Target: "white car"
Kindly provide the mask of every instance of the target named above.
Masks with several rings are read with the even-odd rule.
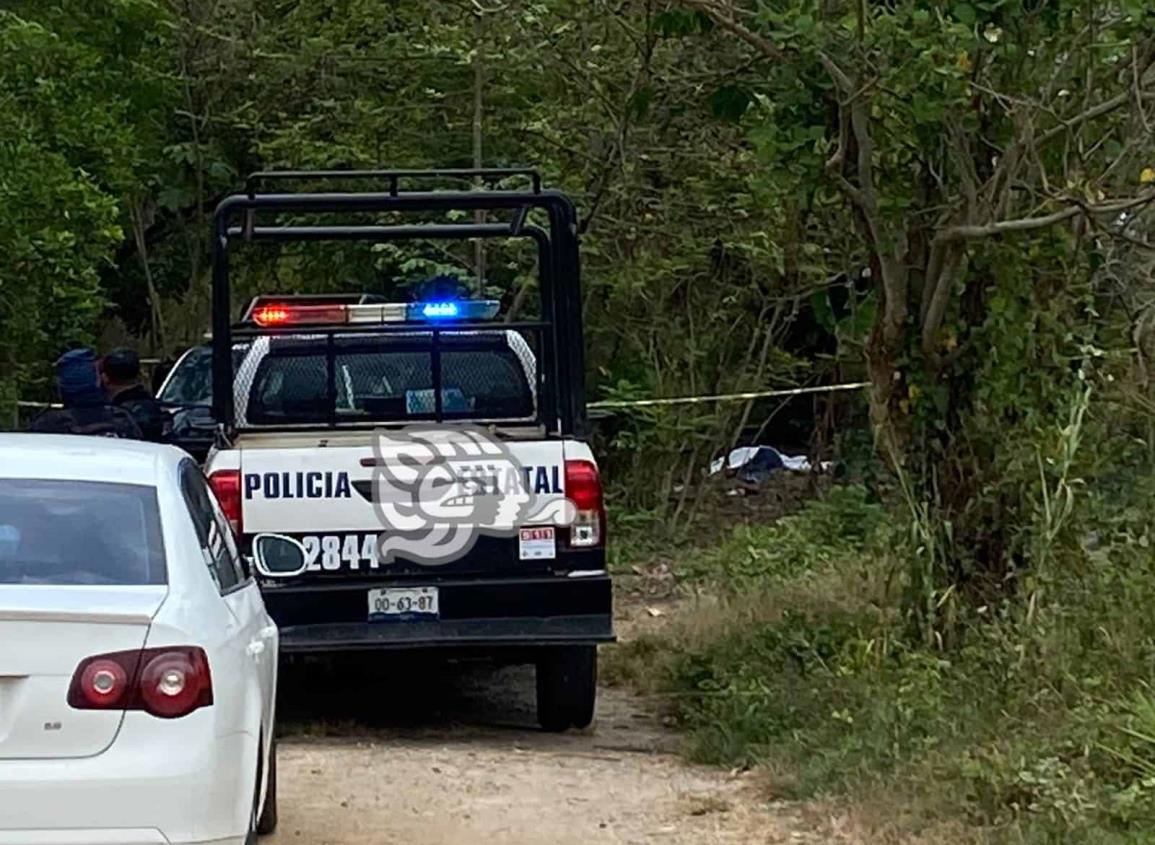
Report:
[[[247,562],[239,554],[229,525],[195,462],[176,448],[113,439],[14,433],[0,436],[0,845],[129,845],[190,843],[242,845],[276,826],[275,698],[279,639]],[[266,578],[300,573],[305,553],[298,542],[267,534],[254,545],[255,564]]]

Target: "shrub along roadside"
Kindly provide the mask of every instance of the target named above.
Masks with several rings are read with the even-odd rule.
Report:
[[[952,650],[911,647],[898,606],[905,549],[899,523],[857,488],[837,488],[799,513],[767,526],[741,526],[721,545],[691,553],[681,571],[701,597],[664,630],[624,645],[610,655],[607,675],[662,697],[686,735],[686,753],[695,760],[717,764],[768,766],[780,798],[838,794],[870,803],[880,838],[889,830],[909,834],[946,822],[964,822],[974,841],[1131,843],[1155,837],[1155,688],[1148,686],[1155,661],[1155,564],[1148,543],[1147,513],[1088,501],[1099,536],[1054,571],[1044,602],[1024,616],[1002,608],[978,608]]]

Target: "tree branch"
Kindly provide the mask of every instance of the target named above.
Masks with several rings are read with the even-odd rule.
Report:
[[[709,0],[681,0],[683,5],[704,13],[722,29],[731,33],[769,58],[780,60],[785,60],[786,56],[784,52],[770,40],[744,26],[733,17],[727,15],[719,5]]]
[[[840,188],[854,204],[864,213],[867,200],[860,190],[840,173],[836,173],[835,178]],[[873,238],[873,232],[868,234]],[[873,223],[870,223],[870,227],[873,228]]]
[[[853,184],[840,172],[836,176],[840,187],[859,210],[863,226],[872,251],[877,255],[882,276],[881,284],[884,295],[884,332],[887,344],[893,346],[901,332],[907,313],[906,299],[908,272],[903,262],[904,246],[888,243],[884,234],[873,170],[873,140],[864,99],[854,79],[848,74],[826,53],[820,53],[820,62],[846,100],[839,104],[840,122],[844,120],[842,112],[849,110],[848,129],[857,147],[856,168],[857,185]],[[767,38],[748,28],[725,10],[719,0],[681,0],[682,5],[704,13],[722,29],[734,35],[767,57],[779,61],[788,61],[787,53]],[[846,153],[840,148],[828,164],[832,167],[841,164]]]
[[[853,80],[823,51],[820,55],[820,60],[824,68],[839,89],[843,91],[848,97],[854,95],[856,87]]]
[[[1086,122],[1107,114],[1116,109],[1126,104],[1132,95],[1130,91],[1126,91],[1099,104],[1079,114],[1040,134],[1036,140],[1037,144],[1043,144]]]
[[[839,128],[837,145],[834,152],[825,163],[825,169],[828,174],[841,174],[845,161],[849,131],[849,120],[845,109],[839,104],[838,113]]]
[[[1136,236],[1131,235],[1124,231],[1105,231],[1106,236],[1113,238],[1119,239],[1138,248],[1155,252],[1155,242],[1150,242]]]
[[[946,242],[982,238],[1004,233],[1038,230],[1046,228],[1081,215],[1115,214],[1150,203],[1155,202],[1155,190],[1135,198],[1100,204],[1090,204],[1069,200],[1073,204],[1062,210],[1046,215],[1008,220],[1004,220],[982,225],[963,225],[948,227],[936,236],[936,241]]]
[[[856,101],[850,105],[850,124],[857,148],[856,166],[859,196],[863,212],[867,217],[872,230],[873,244],[876,249],[881,249],[880,239],[882,222],[879,213],[877,196],[873,176],[873,142],[865,108],[861,101]]]
[[[1076,204],[1060,211],[1043,216],[1000,221],[982,225],[964,225],[949,227],[936,235],[936,241],[949,242],[970,239],[978,239],[1002,233],[1034,230],[1048,227],[1072,218],[1083,212]]]
[[[1007,145],[996,167],[982,189],[988,203],[998,217],[1003,214],[1010,197],[1009,187],[1024,159],[1021,148],[1028,145],[1034,153],[1035,160],[1040,162],[1039,148],[1081,125],[1123,107],[1133,97],[1140,102],[1146,94],[1138,85],[1129,82],[1124,92],[1087,109],[1066,121],[1044,103],[1027,104],[1014,101],[1016,105],[1029,105],[1038,111],[1047,113],[1058,121],[1058,125],[1034,135],[1033,118],[1027,109],[1016,115],[1012,113],[1016,126],[1012,141]],[[1155,60],[1155,41],[1150,41],[1141,52],[1136,52],[1120,71],[1121,77],[1137,74],[1140,80]],[[989,90],[987,93],[1002,101],[1003,96]]]
[[[920,301],[920,324],[925,322],[942,270],[945,252],[949,249],[949,243],[937,240],[931,242]]]
[[[1136,96],[1137,81],[1142,78],[1155,60],[1155,48],[1149,44],[1142,57],[1137,56],[1128,64],[1136,82],[1136,87],[1128,86],[1127,90],[1096,105],[1044,132],[1036,138],[1036,143],[1043,144],[1084,123],[1105,115],[1126,104],[1131,98]]]
[[[937,360],[938,351],[935,347],[941,325],[952,294],[959,281],[967,270],[967,253],[965,247],[955,245],[953,249],[954,253],[942,262],[942,270],[934,281],[934,286],[930,301],[926,304],[921,329],[921,340],[924,355],[931,361]]]

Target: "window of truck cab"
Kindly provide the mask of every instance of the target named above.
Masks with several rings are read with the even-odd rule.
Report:
[[[537,401],[532,358],[527,365],[525,350],[517,350],[504,330],[481,334],[442,335],[436,355],[428,336],[337,337],[330,348],[327,340],[315,338],[276,338],[251,372],[244,421],[253,425],[287,425],[425,420],[436,417],[434,366],[439,361],[442,413],[444,419],[524,420],[535,418]]]

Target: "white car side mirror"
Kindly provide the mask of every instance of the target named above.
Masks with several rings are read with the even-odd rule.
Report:
[[[290,537],[274,534],[258,534],[253,541],[253,559],[260,574],[269,578],[291,578],[303,574],[307,565],[307,552],[300,542]]]

